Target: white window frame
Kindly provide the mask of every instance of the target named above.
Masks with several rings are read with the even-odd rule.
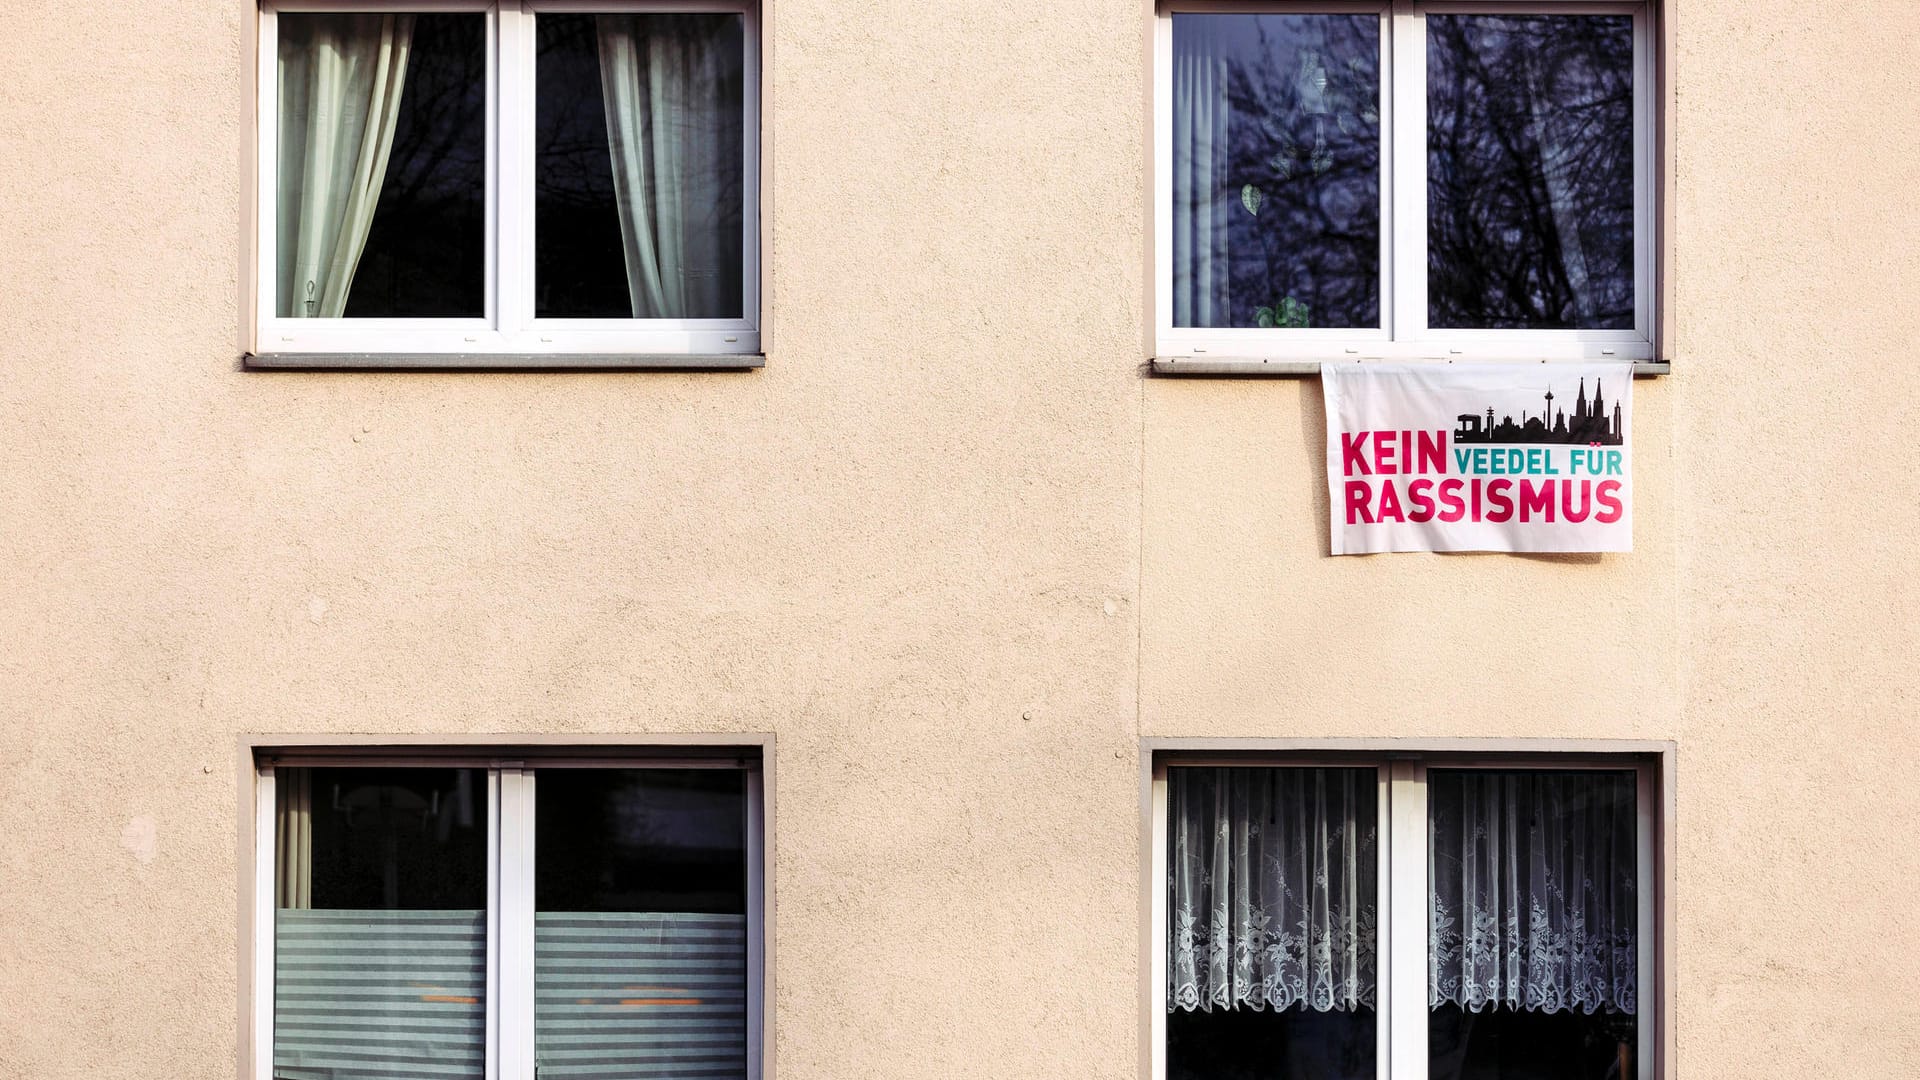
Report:
[[[760,6],[757,0],[262,0],[259,19],[256,271],[257,354],[426,355],[592,357],[597,367],[618,356],[741,356],[760,352],[761,294],[760,230],[761,54]],[[300,319],[277,316],[277,79],[279,14],[332,12],[407,13],[474,12],[485,16],[487,64],[484,314],[477,318]],[[614,319],[538,318],[534,314],[535,226],[535,20],[543,13],[738,13],[744,20],[742,271],[742,317],[713,319]]]
[[[1149,818],[1148,1026],[1148,1080],[1167,1080],[1168,770],[1183,767],[1324,768],[1374,768],[1379,778],[1377,909],[1376,968],[1376,1080],[1428,1080],[1428,890],[1427,772],[1432,769],[1632,771],[1636,778],[1636,881],[1637,927],[1635,1080],[1659,1080],[1665,1008],[1659,964],[1662,903],[1656,848],[1663,842],[1659,764],[1640,754],[1528,753],[1359,753],[1163,752],[1153,756],[1146,807]]]
[[[1463,360],[1484,359],[1566,361],[1613,359],[1647,362],[1656,360],[1656,223],[1654,169],[1656,159],[1653,0],[1159,0],[1154,30],[1154,295],[1156,356],[1259,366],[1262,361]],[[1380,327],[1353,329],[1182,328],[1173,326],[1172,157],[1172,43],[1174,14],[1226,13],[1377,14],[1381,17],[1381,238]],[[1435,329],[1428,326],[1426,134],[1426,15],[1427,14],[1631,14],[1634,37],[1635,326],[1630,330],[1525,330]]]
[[[534,1028],[535,792],[536,772],[573,768],[616,769],[725,769],[742,772],[745,781],[746,1005],[746,1078],[762,1078],[768,1045],[765,1020],[767,879],[764,762],[735,753],[658,757],[622,755],[595,756],[585,747],[569,752],[415,754],[320,750],[265,754],[254,763],[252,862],[250,1061],[243,1062],[242,1080],[272,1080],[274,1054],[276,767],[420,767],[481,769],[487,775],[487,982],[485,1080],[536,1080]]]

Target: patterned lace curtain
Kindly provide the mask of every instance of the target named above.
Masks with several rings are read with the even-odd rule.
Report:
[[[1373,769],[1175,767],[1169,770],[1169,1010],[1309,1008],[1321,1012],[1374,1008],[1376,987],[1377,777]]]
[[[1570,1011],[1633,1014],[1636,1008],[1636,832],[1635,777],[1631,772],[1517,772],[1434,770],[1429,772],[1430,1006],[1455,1005],[1475,1012],[1494,1006],[1545,1012]]]

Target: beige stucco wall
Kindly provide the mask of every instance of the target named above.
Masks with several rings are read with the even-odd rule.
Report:
[[[1625,557],[1327,557],[1318,383],[1144,377],[1145,10],[1140,0],[887,4],[848,0],[776,0],[770,9],[773,347],[754,374],[341,375],[240,372],[252,9],[244,0],[0,4],[0,420],[0,1075],[38,1078],[233,1077],[237,1000],[236,739],[244,733],[772,732],[777,740],[775,1064],[784,1080],[871,1076],[1137,1076],[1142,737],[1579,736],[1677,740],[1677,1072],[1688,1077],[1891,1077],[1920,1073],[1920,929],[1912,912],[1916,700],[1915,487],[1901,457],[1920,416],[1905,375],[1920,349],[1913,260],[1920,118],[1906,45],[1920,34],[1920,4],[1689,0],[1676,3],[1675,376],[1637,385],[1637,551]]]

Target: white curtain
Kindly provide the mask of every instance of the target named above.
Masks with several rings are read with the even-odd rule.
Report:
[[[304,768],[281,768],[275,770],[276,828],[275,866],[276,908],[305,909],[311,907],[312,871],[312,832],[311,771]]]
[[[1376,988],[1376,843],[1378,790],[1375,770],[1324,768],[1176,768],[1169,769],[1169,1010],[1306,1008],[1322,1012],[1373,1008]]]
[[[1218,39],[1220,20],[1203,16],[1176,20],[1173,47],[1173,175],[1172,220],[1173,325],[1179,327],[1224,327],[1232,325],[1229,304],[1228,215],[1241,196],[1229,190],[1230,128],[1229,67]]]
[[[1528,772],[1434,770],[1429,773],[1430,1006],[1451,1004],[1476,1012],[1493,1006],[1527,1011],[1636,1012],[1636,783],[1632,773],[1556,771]]]
[[[723,100],[721,89],[730,65],[722,39],[702,29],[711,21],[668,16],[604,15],[597,18],[598,45],[615,192],[633,317],[640,318],[695,318],[739,315],[739,283],[729,272],[729,247],[739,245],[738,228],[729,228],[731,203],[742,196],[739,186],[727,180],[739,175],[738,143],[741,120],[738,106]]]
[[[413,15],[282,14],[279,57],[278,313],[283,317],[341,317],[367,237],[391,152],[412,39]]]

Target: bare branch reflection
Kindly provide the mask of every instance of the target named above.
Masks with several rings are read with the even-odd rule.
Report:
[[[461,13],[417,15],[407,79],[387,173],[345,311],[346,317],[476,317],[484,315],[485,249],[486,106],[485,16]]]
[[[542,317],[634,318],[609,130],[600,35],[609,17],[652,46],[667,40],[712,62],[674,69],[675,86],[648,86],[648,93],[666,93],[685,106],[650,109],[641,143],[660,158],[642,199],[643,211],[675,217],[672,230],[692,238],[673,272],[712,281],[719,296],[716,308],[684,312],[689,317],[736,317],[741,314],[743,274],[744,145],[744,27],[738,16],[689,14],[604,16],[554,13],[537,16],[535,163],[536,205],[536,313]],[[671,116],[679,123],[675,131],[662,130],[658,118]],[[672,209],[665,208],[661,188],[672,188]]]
[[[1633,33],[1629,16],[1557,15],[1432,15],[1428,16],[1429,322],[1439,328],[1632,328],[1634,320]]]

